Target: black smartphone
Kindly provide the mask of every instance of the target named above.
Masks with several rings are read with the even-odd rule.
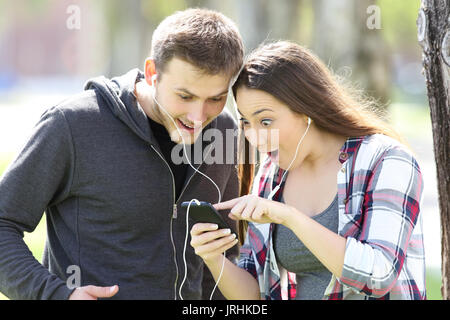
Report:
[[[213,206],[208,202],[201,202],[199,204],[192,202],[189,209],[189,217],[196,223],[210,223],[217,224],[219,229],[230,229],[231,233],[235,233],[231,227],[227,224],[223,218]],[[182,202],[181,205],[182,208],[188,208],[190,202],[189,201],[185,202]]]

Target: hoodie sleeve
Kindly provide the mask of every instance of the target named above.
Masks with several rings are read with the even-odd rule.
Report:
[[[23,240],[23,232],[33,232],[47,207],[56,204],[66,198],[69,192],[72,182],[74,163],[74,153],[72,139],[68,124],[63,114],[56,106],[45,112],[35,127],[30,138],[19,154],[0,179],[0,291],[12,299],[67,299],[73,290],[69,289],[63,280],[52,274],[34,258],[31,252]]]

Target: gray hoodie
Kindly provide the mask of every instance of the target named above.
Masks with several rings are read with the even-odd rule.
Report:
[[[172,174],[151,131],[147,117],[136,101],[133,91],[136,80],[144,78],[141,71],[134,69],[124,75],[110,80],[102,76],[86,82],[85,91],[62,102],[46,111],[38,122],[30,139],[0,180],[0,291],[12,299],[67,299],[73,290],[67,286],[67,279],[76,284],[76,270],[80,270],[79,285],[108,286],[118,284],[120,289],[113,299],[179,299],[178,290],[185,272],[182,253],[186,234],[185,210],[180,207],[181,202],[195,198],[213,203],[218,201],[218,192],[213,184],[189,167],[184,187],[179,199],[175,199]],[[214,284],[210,274],[204,276],[204,265],[188,243],[186,253],[188,272],[182,293],[184,299],[202,299],[202,286],[208,290],[203,296],[208,296]],[[224,201],[238,196],[238,182],[235,164],[211,164],[201,163],[199,170],[209,176],[219,186]],[[23,240],[23,232],[33,232],[45,211],[47,224],[47,239],[42,265],[34,258]],[[236,129],[235,121],[225,110],[206,128]],[[232,253],[237,254],[236,246]]]

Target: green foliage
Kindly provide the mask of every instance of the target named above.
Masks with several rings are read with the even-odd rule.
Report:
[[[409,48],[412,46],[418,46],[417,37],[417,30],[416,23],[421,1],[419,0],[377,0],[377,4],[381,10],[381,26],[383,35],[388,43],[393,47],[397,48],[404,47]]]
[[[441,273],[439,269],[437,267],[436,269],[432,268],[428,268],[426,272],[426,277],[427,299],[430,300],[442,300],[441,288],[442,280]]]
[[[186,2],[183,0],[174,0],[170,1],[162,0],[156,0],[152,1],[142,1],[142,12],[145,17],[150,20],[157,20],[157,23],[161,22],[161,20],[178,10],[182,10],[186,8]]]

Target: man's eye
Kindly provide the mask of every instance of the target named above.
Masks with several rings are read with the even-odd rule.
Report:
[[[274,120],[268,119],[263,119],[262,121],[261,119],[261,124],[263,127],[267,127],[271,125],[273,121]]]
[[[212,98],[210,99],[214,102],[219,102],[223,100],[223,97],[219,97],[217,98]]]
[[[193,98],[191,96],[183,95],[180,94],[179,97],[183,100],[189,100]]]

